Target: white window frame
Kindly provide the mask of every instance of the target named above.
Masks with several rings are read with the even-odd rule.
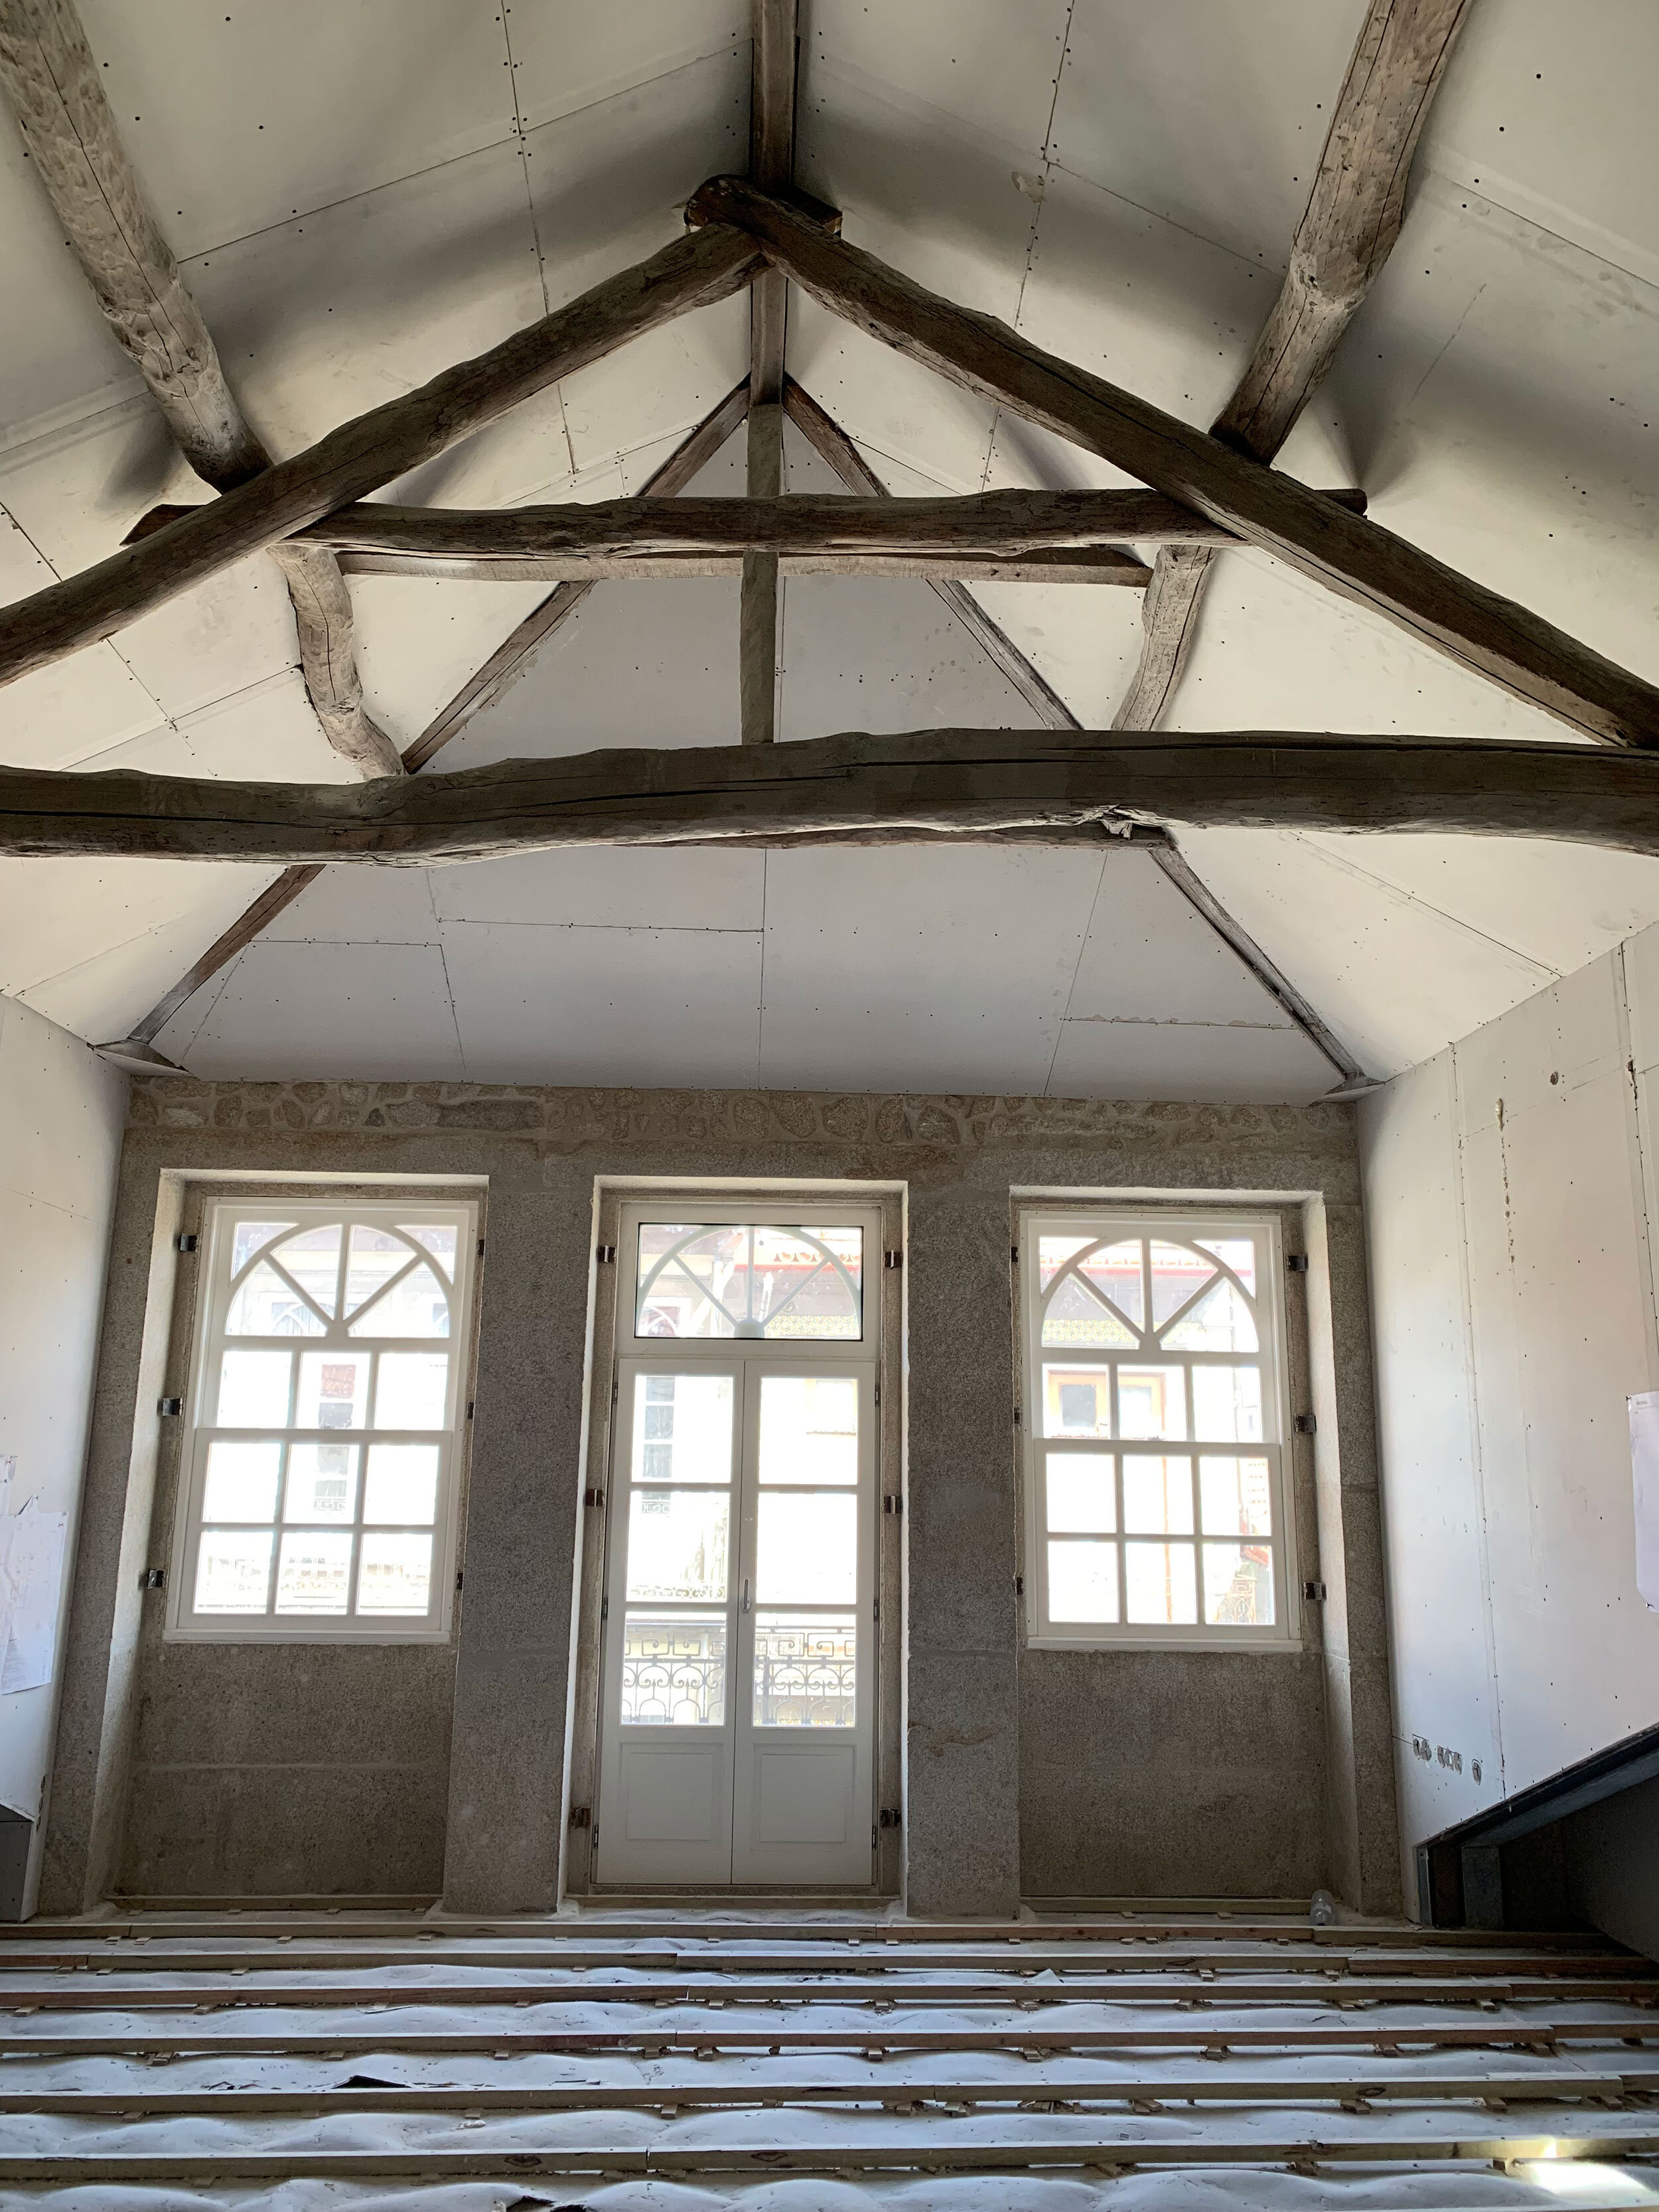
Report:
[[[1059,1649],[1195,1649],[1285,1652],[1302,1646],[1289,1439],[1291,1436],[1281,1224],[1274,1213],[1221,1207],[1174,1210],[1098,1203],[1083,1206],[1034,1206],[1019,1212],[1019,1263],[1024,1566],[1026,1636],[1030,1646]],[[1267,1263],[1256,1297],[1262,1375],[1263,1439],[1244,1447],[1229,1440],[1210,1440],[1218,1454],[1237,1452],[1267,1459],[1277,1619],[1273,1626],[1051,1623],[1048,1616],[1045,1472],[1048,1449],[1064,1440],[1044,1437],[1042,1395],[1042,1291],[1038,1255],[1038,1237],[1054,1235],[1120,1238],[1150,1237],[1180,1243],[1243,1232],[1258,1238]],[[1121,1454],[1125,1439],[1079,1442],[1075,1449]],[[1162,1348],[1125,1357],[1165,1364],[1183,1358]],[[1196,1457],[1206,1440],[1194,1437],[1173,1443],[1174,1453]],[[1158,1450],[1158,1444],[1134,1439],[1142,1450]],[[1194,1561],[1202,1603],[1201,1560]],[[1115,1538],[1121,1551],[1124,1533],[1120,1524]]]
[[[479,1205],[471,1198],[438,1200],[413,1194],[304,1200],[255,1194],[210,1199],[203,1211],[202,1258],[188,1389],[182,1410],[188,1425],[180,1443],[165,1641],[170,1642],[289,1644],[400,1644],[446,1642],[452,1625],[476,1285]],[[444,1427],[438,1431],[392,1432],[371,1427],[329,1434],[362,1445],[352,1532],[361,1539],[368,1444],[374,1441],[438,1443],[439,1477],[433,1528],[433,1564],[428,1614],[386,1616],[198,1613],[192,1607],[209,1443],[222,1431],[204,1419],[220,1355],[227,1346],[319,1351],[337,1343],[342,1348],[431,1352],[441,1346],[450,1352]],[[360,1220],[405,1227],[425,1221],[459,1224],[452,1331],[447,1338],[347,1337],[348,1316],[337,1318],[325,1336],[228,1338],[225,1331],[234,1293],[229,1259],[236,1223],[248,1218],[292,1220],[301,1230]],[[316,1433],[289,1425],[257,1432],[303,1441]],[[282,1524],[276,1520],[268,1601],[272,1604]]]

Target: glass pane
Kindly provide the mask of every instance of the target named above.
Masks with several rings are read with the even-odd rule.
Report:
[[[348,1316],[353,1315],[415,1256],[404,1237],[392,1231],[360,1222],[352,1225],[347,1261],[345,1310]]]
[[[283,1518],[288,1522],[349,1522],[354,1516],[360,1448],[354,1444],[294,1444],[290,1448]]]
[[[427,1534],[369,1532],[362,1535],[356,1608],[358,1613],[425,1615],[429,1607],[433,1538]]]
[[[1255,1243],[1250,1237],[1231,1238],[1202,1238],[1194,1240],[1206,1250],[1212,1253],[1238,1276],[1247,1293],[1254,1298],[1256,1291]]]
[[[1217,1535],[1266,1535],[1271,1533],[1271,1503],[1268,1462],[1264,1459],[1206,1456],[1200,1460],[1200,1504],[1204,1533]]]
[[[375,1444],[369,1446],[363,1513],[364,1521],[410,1524],[429,1523],[434,1521],[440,1455],[436,1444]]]
[[[1269,1626],[1274,1622],[1275,1613],[1271,1551],[1267,1546],[1245,1546],[1205,1543],[1203,1552],[1206,1621],[1212,1625]]]
[[[1125,1455],[1123,1464],[1124,1519],[1126,1530],[1138,1533],[1178,1534],[1193,1532],[1192,1467],[1188,1459]]]
[[[858,1474],[858,1384],[855,1378],[767,1375],[762,1379],[758,1479],[762,1484],[856,1485]]]
[[[1200,1300],[1196,1307],[1170,1329],[1162,1341],[1171,1350],[1253,1352],[1260,1349],[1255,1321],[1249,1306],[1235,1285],[1224,1279]]]
[[[1154,1239],[1151,1244],[1151,1266],[1154,1328],[1159,1328],[1216,1273],[1212,1260],[1199,1251]]]
[[[1118,1371],[1120,1430],[1124,1437],[1154,1437],[1184,1438],[1187,1434],[1183,1374],[1180,1366],[1121,1365]]]
[[[648,1337],[857,1339],[861,1334],[862,1229],[848,1226],[646,1223],[639,1230],[635,1335]]]
[[[219,1439],[210,1443],[201,1518],[205,1522],[268,1522],[275,1517],[281,1446],[276,1438],[252,1442],[233,1442]]]
[[[365,1352],[331,1351],[303,1353],[300,1364],[300,1383],[294,1424],[299,1429],[354,1429],[367,1426],[370,1355]]]
[[[775,1613],[758,1614],[756,1624],[753,1719],[755,1725],[848,1728],[855,1725],[856,1623],[853,1615],[805,1617]]]
[[[678,1726],[723,1725],[726,1645],[726,1623],[702,1615],[629,1612],[623,1627],[620,1717],[624,1723]]]
[[[1045,1347],[1073,1346],[1138,1349],[1138,1339],[1120,1317],[1086,1287],[1080,1277],[1074,1273],[1061,1279],[1044,1311],[1042,1341]]]
[[[1139,1237],[1115,1243],[1096,1252],[1080,1263],[1079,1271],[1090,1285],[1126,1316],[1137,1331],[1144,1327],[1144,1291],[1141,1266],[1142,1243]]]
[[[402,1234],[414,1238],[434,1255],[445,1276],[454,1280],[459,1230],[455,1224],[398,1224]]]
[[[447,1352],[386,1352],[380,1355],[375,1399],[375,1427],[396,1430],[439,1429],[446,1425],[448,1365]]]
[[[732,1477],[734,1380],[731,1375],[647,1375],[637,1379],[635,1394],[632,1478],[635,1482],[681,1481],[728,1485]]]
[[[1114,1543],[1050,1540],[1048,1546],[1048,1617],[1051,1625],[1110,1623],[1118,1620],[1117,1547]]]
[[[222,1354],[215,1426],[278,1428],[288,1425],[291,1356],[281,1351],[228,1350]]]
[[[198,1552],[193,1608],[198,1613],[263,1613],[265,1608],[274,1536],[272,1531],[246,1532],[208,1529],[203,1532]]]
[[[630,1600],[723,1601],[726,1595],[729,1498],[726,1493],[703,1491],[634,1491],[630,1498],[627,1595]]]
[[[334,1316],[342,1227],[336,1222],[310,1229],[279,1245],[272,1255],[325,1315]]]
[[[283,1534],[278,1563],[276,1611],[279,1614],[343,1614],[347,1609],[353,1536],[350,1533],[307,1530]]]
[[[415,1267],[349,1326],[352,1335],[402,1338],[447,1337],[450,1332],[449,1300],[433,1268],[423,1262]]]
[[[233,1300],[226,1322],[227,1335],[283,1336],[325,1334],[325,1323],[286,1280],[264,1260],[251,1270]]]
[[[1046,1455],[1046,1520],[1048,1531],[1109,1532],[1115,1528],[1115,1502],[1113,1459],[1110,1455],[1067,1453]]]
[[[230,1273],[232,1280],[237,1276],[256,1252],[274,1237],[295,1225],[289,1221],[244,1220],[235,1224],[233,1234]]]
[[[1133,1540],[1126,1547],[1127,1619],[1130,1623],[1149,1625],[1189,1625],[1197,1622],[1194,1550],[1190,1543],[1165,1545]]]
[[[757,1504],[756,1595],[757,1603],[836,1604],[852,1602],[857,1596],[857,1498],[848,1493],[775,1491],[762,1494]]]
[[[1191,1373],[1194,1402],[1194,1435],[1206,1441],[1261,1442],[1263,1435],[1260,1370],[1253,1365],[1216,1367],[1194,1365]]]
[[[1110,1435],[1110,1378],[1109,1371],[1056,1364],[1043,1366],[1043,1433],[1049,1437],[1105,1437]]]
[[[1094,1240],[1090,1236],[1040,1236],[1038,1241],[1039,1289],[1046,1291],[1055,1274],[1067,1260],[1086,1249]]]

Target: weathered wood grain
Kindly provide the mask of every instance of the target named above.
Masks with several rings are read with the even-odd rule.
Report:
[[[798,0],[751,0],[752,54],[750,175],[764,190],[783,192],[793,182],[797,70]],[[782,392],[785,364],[788,286],[783,273],[768,266],[751,282],[750,386],[746,483],[750,500],[778,498],[784,488]],[[757,544],[745,548],[741,559],[739,637],[739,706],[741,741],[750,744],[771,743],[776,737],[778,643],[781,601],[779,559],[775,550]]]
[[[1239,535],[1156,493],[1133,490],[1040,490],[1007,488],[970,495],[908,498],[795,494],[672,500],[653,496],[507,508],[412,507],[377,501],[356,502],[303,527],[289,543],[332,547],[343,554],[398,554],[484,562],[533,559],[610,560],[763,550],[783,556],[954,553],[975,558],[1011,559],[1036,552],[1088,549],[1093,567],[1137,569],[1142,565],[1122,544],[1240,545]],[[133,543],[199,509],[165,505],[150,510],[129,535]],[[1364,494],[1340,490],[1318,495],[1363,514]]]
[[[1659,745],[1659,690],[1519,605],[1477,584],[1392,534],[1099,377],[1048,354],[992,318],[958,307],[812,223],[740,178],[723,177],[706,183],[690,203],[690,218],[745,229],[794,282],[858,327],[948,378],[1106,459],[1164,495],[1184,501],[1343,597],[1370,609],[1449,658],[1603,744],[1623,746]]]
[[[338,861],[427,865],[531,850],[903,828],[981,832],[1099,820],[1103,836],[1139,823],[1537,836],[1659,854],[1659,758],[1584,745],[1285,732],[1188,733],[1037,732],[951,729],[891,736],[845,735],[781,747],[607,749],[581,756],[500,763],[450,776],[407,777],[351,787],[246,784],[137,774],[0,769],[0,851],[27,856],[134,855],[305,865]]]
[[[1004,558],[969,555],[782,555],[775,556],[781,577],[832,575],[911,577],[930,581],[958,579],[972,581],[1069,583],[1144,590],[1153,574],[1152,568],[1102,548],[1062,550]],[[745,555],[702,554],[485,560],[410,554],[343,553],[338,564],[347,577],[402,577],[489,583],[673,580],[708,578],[741,579]]]
[[[1412,155],[1470,0],[1372,0],[1357,40],[1292,250],[1289,271],[1237,391],[1212,426],[1212,433],[1263,463],[1273,459],[1328,367],[1342,335],[1388,257],[1400,230]],[[1154,584],[1143,606],[1143,641],[1139,663],[1115,717],[1115,726],[1155,728],[1178,685],[1195,633],[1210,562],[1208,555],[1160,555]]]
[[[70,0],[0,0],[0,77],[23,131],[30,159],[113,334],[141,374],[179,448],[203,479],[222,493],[268,469],[270,457],[241,413],[198,307],[186,288],[127,155]],[[356,664],[350,598],[334,556],[326,548],[274,548],[294,608],[302,677],[330,745],[369,777],[399,772],[397,749],[365,713]]]
[[[716,228],[681,239],[489,350],[335,430],[307,451],[274,465],[191,515],[71,578],[0,610],[0,682],[9,681],[110,634],[241,556],[288,537],[336,507],[350,503],[501,415],[526,398],[653,328],[742,289],[759,259],[753,243],[738,233]]]

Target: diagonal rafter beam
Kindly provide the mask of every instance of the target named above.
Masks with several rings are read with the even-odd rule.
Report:
[[[33,164],[113,333],[140,371],[184,455],[205,482],[223,492],[263,472],[270,464],[229,386],[201,313],[186,288],[125,151],[71,0],[0,0],[0,77],[23,130]],[[402,772],[394,744],[365,713],[356,658],[351,601],[337,559],[326,547],[285,544],[271,548],[289,590],[306,690],[330,745],[368,777]]]
[[[957,307],[738,178],[712,179],[691,199],[687,219],[745,230],[802,289],[873,337],[970,390],[1103,457],[1153,489],[1190,505],[1332,591],[1377,613],[1420,641],[1602,744],[1659,746],[1659,690],[1526,610],[1479,585],[1388,532],[1099,377],[1047,353],[992,318]]]
[[[758,249],[740,233],[714,228],[673,243],[470,361],[337,428],[312,447],[273,466],[210,503],[78,574],[0,610],[0,683],[9,682],[115,631],[242,556],[276,543],[331,510],[364,496],[494,420],[536,392],[668,321],[743,289],[759,263]]]
[[[562,583],[528,615],[443,708],[400,757],[403,769],[412,775],[422,768],[477,714],[512,688],[537,650],[568,622],[594,586],[590,581]],[[198,990],[258,937],[322,872],[319,866],[299,866],[287,868],[133,1027],[125,1040],[104,1050],[166,1067],[172,1066],[154,1051],[154,1039]],[[744,420],[747,410],[747,380],[726,395],[650,476],[643,489],[649,495],[669,497],[693,481]]]
[[[1144,824],[1535,836],[1659,855],[1659,757],[1573,744],[1291,732],[1149,733],[945,729],[890,735],[848,734],[775,747],[605,749],[585,755],[506,762],[457,774],[308,787],[112,772],[0,769],[0,852],[30,857],[132,856],[221,861],[432,866],[526,851],[698,841],[761,842],[806,833],[859,842],[870,831],[993,832],[1099,824],[1103,837]]]
[[[793,180],[797,55],[797,0],[751,0],[752,43],[750,175],[766,191],[785,191]],[[787,306],[787,279],[770,266],[757,274],[750,287],[750,352],[746,482],[750,497],[775,499],[782,493],[784,471],[782,396]],[[739,632],[740,731],[744,744],[767,744],[775,739],[780,586],[777,552],[754,548],[743,553]]]
[[[1344,80],[1306,208],[1293,242],[1288,274],[1239,385],[1212,432],[1263,463],[1273,460],[1330,364],[1339,342],[1392,249],[1402,222],[1406,187],[1415,147],[1471,0],[1371,0]],[[1155,728],[1177,687],[1193,641],[1212,556],[1187,550],[1159,554],[1153,584],[1144,605],[1140,662],[1115,717],[1116,726]]]
[[[1365,1073],[1306,999],[1203,884],[1170,838],[1152,848],[1152,860],[1346,1081],[1364,1081]],[[1082,726],[1027,657],[961,583],[934,583],[934,589],[1007,680],[1048,728],[1079,732]],[[793,379],[786,383],[786,404],[790,417],[850,490],[878,498],[886,489],[846,433]]]

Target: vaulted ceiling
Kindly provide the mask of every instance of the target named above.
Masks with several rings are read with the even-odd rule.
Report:
[[[963,848],[556,853],[423,871],[331,868],[178,1010],[155,1043],[201,1073],[996,1090],[1125,1097],[1309,1098],[1336,1079],[1308,1038],[1144,852]],[[283,7],[82,0],[80,15],[128,149],[253,427],[278,456],[487,346],[674,238],[691,191],[748,160],[750,57],[747,1],[284,0]],[[796,179],[843,213],[845,234],[914,277],[1199,425],[1226,401],[1279,285],[1364,0],[803,0]],[[1372,518],[1651,680],[1659,680],[1659,177],[1646,101],[1659,73],[1659,15],[1644,0],[1476,0],[1417,156],[1405,231],[1279,464],[1309,483],[1362,485]],[[1407,1066],[1659,916],[1659,861],[1545,841],[1206,829],[1180,840],[1200,878],[1373,1075]],[[0,283],[9,304],[0,404],[0,596],[13,599],[105,556],[156,502],[202,497],[64,245],[7,112]],[[123,631],[1,694],[9,763],[314,782],[347,778],[307,705],[283,579],[257,554]],[[1562,726],[1255,551],[1219,556],[1169,726],[1563,738]],[[444,751],[443,769],[606,746],[732,744],[738,725],[738,584],[708,580],[605,582]],[[386,489],[394,501],[486,507],[632,494],[748,369],[748,307],[738,296],[635,341]],[[0,987],[93,1041],[125,1036],[275,875],[244,864],[54,859],[0,863]],[[923,580],[786,577],[778,735],[1036,725],[1034,712]],[[795,294],[787,364],[896,493],[1123,484],[1109,466],[951,386]],[[406,747],[539,600],[546,586],[355,576],[351,586],[369,712]],[[1108,726],[1138,658],[1141,595],[1088,584],[997,583],[975,592],[1085,726]],[[835,478],[791,429],[787,488],[834,490]],[[740,433],[692,488],[743,489]]]

